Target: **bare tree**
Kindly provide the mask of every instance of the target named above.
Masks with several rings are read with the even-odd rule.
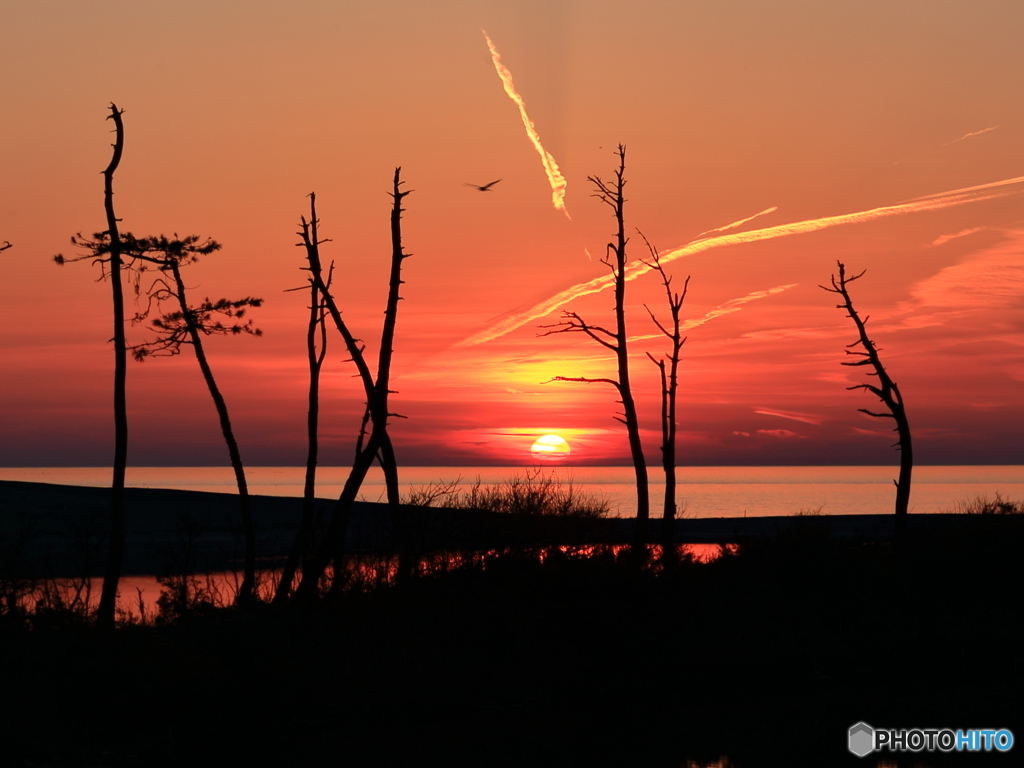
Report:
[[[867,374],[878,379],[878,384],[865,383],[851,386],[846,389],[864,389],[875,395],[888,408],[888,412],[875,412],[863,407],[857,410],[873,417],[894,419],[898,439],[894,446],[900,453],[900,471],[896,486],[895,514],[897,535],[902,536],[906,528],[913,464],[913,453],[910,429],[905,410],[903,398],[897,385],[892,379],[881,362],[875,342],[869,338],[866,327],[869,316],[861,318],[854,307],[848,289],[849,284],[863,276],[866,270],[847,278],[844,263],[838,262],[838,277],[831,276],[831,286],[820,286],[825,290],[839,295],[843,301],[836,307],[845,310],[857,328],[858,339],[847,346],[846,353],[859,359],[841,364],[848,366],[870,366],[873,370]],[[860,346],[861,352],[851,349]]]
[[[291,592],[293,582],[300,563],[308,554],[315,525],[315,483],[319,446],[318,434],[320,374],[327,350],[326,305],[317,280],[309,279],[310,301],[306,338],[307,358],[309,378],[307,421],[307,458],[304,484],[302,517],[298,531],[281,576],[273,601],[279,603],[285,601]],[[315,250],[322,241],[316,241],[315,195],[310,194],[313,219],[313,234],[307,231],[306,235]],[[323,284],[326,290],[330,290],[333,274],[333,263]]]
[[[608,243],[602,263],[608,267],[614,279],[614,326],[610,329],[590,324],[575,312],[567,311],[559,323],[542,327],[553,328],[543,336],[561,333],[582,333],[615,354],[617,364],[617,378],[554,377],[554,381],[609,384],[618,391],[623,414],[614,418],[625,425],[636,479],[637,499],[637,511],[633,542],[637,551],[646,544],[649,515],[649,495],[647,466],[642,447],[637,413],[630,382],[625,305],[627,250],[628,239],[625,235],[624,206],[626,201],[624,196],[626,148],[620,144],[616,151],[619,161],[614,181],[606,182],[597,176],[588,177],[597,190],[593,195],[612,209],[617,227],[613,242]]]
[[[686,277],[681,294],[672,290],[672,277],[667,274],[654,247],[644,238],[652,259],[646,264],[659,273],[665,290],[671,321],[668,327],[660,322],[653,311],[645,305],[653,323],[664,336],[670,340],[669,355],[656,358],[648,352],[647,357],[659,368],[661,387],[661,399],[662,463],[665,475],[665,495],[662,519],[662,536],[663,558],[666,562],[674,561],[675,545],[675,519],[678,509],[676,498],[676,452],[678,369],[681,350],[687,338],[681,336],[681,309],[686,297],[690,277]]]
[[[263,299],[248,297],[238,300],[220,299],[212,302],[208,297],[196,307],[188,303],[186,288],[181,275],[181,268],[196,262],[200,256],[212,253],[220,248],[219,243],[209,239],[201,242],[197,236],[191,235],[181,239],[163,237],[132,239],[129,246],[133,256],[161,273],[148,291],[149,306],[137,316],[138,321],[147,318],[152,308],[168,300],[179,307],[150,321],[150,328],[158,334],[155,340],[132,346],[134,357],[141,362],[151,356],[172,356],[180,353],[182,346],[192,346],[217,412],[237,484],[245,545],[243,578],[238,597],[240,603],[252,602],[255,591],[255,530],[252,518],[244,469],[224,398],[216,382],[203,346],[203,337],[215,335],[262,335],[261,331],[253,326],[251,320],[242,321],[248,309],[261,306]]]
[[[104,201],[107,229],[88,240],[80,235],[72,238],[72,243],[87,250],[83,256],[67,259],[59,254],[53,258],[59,264],[87,260],[100,265],[102,278],[111,277],[113,308],[114,383],[113,387],[115,438],[111,494],[111,525],[107,561],[97,614],[97,626],[102,629],[113,629],[114,625],[117,590],[123,560],[125,536],[124,521],[124,494],[128,441],[126,394],[127,348],[124,324],[125,319],[122,276],[124,266],[122,256],[123,249],[113,202],[113,179],[122,157],[124,142],[123,112],[111,102],[109,119],[113,120],[115,127],[115,137],[111,159],[104,171]]]
[[[345,538],[352,505],[370,467],[376,459],[384,470],[388,501],[400,540],[402,536],[398,487],[397,463],[387,428],[389,419],[402,416],[389,411],[390,379],[399,296],[402,262],[411,255],[403,250],[401,229],[402,199],[411,192],[401,190],[401,168],[396,168],[393,178],[391,224],[392,248],[389,288],[375,378],[364,355],[364,346],[354,336],[344,321],[335,299],[328,289],[323,274],[318,245],[326,241],[318,239],[315,197],[311,195],[310,219],[301,218],[300,244],[306,248],[312,281],[317,284],[329,313],[357,370],[366,398],[366,408],[357,441],[355,459],[322,541],[304,569],[296,595],[305,599],[315,594],[320,580],[332,560],[336,571],[331,590],[340,590]]]

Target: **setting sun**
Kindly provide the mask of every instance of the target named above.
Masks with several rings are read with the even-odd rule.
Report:
[[[567,458],[570,453],[570,447],[567,441],[558,435],[548,434],[537,439],[531,446],[531,453],[534,458],[544,460],[561,460]]]

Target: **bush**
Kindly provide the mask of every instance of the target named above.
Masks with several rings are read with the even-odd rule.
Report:
[[[1001,493],[995,492],[995,498],[990,500],[986,494],[980,494],[972,500],[955,502],[952,512],[963,514],[999,515],[1015,515],[1024,514],[1024,501],[1014,501],[1002,498]]]
[[[546,474],[539,468],[533,468],[495,485],[483,485],[479,479],[466,491],[460,490],[461,478],[448,483],[438,482],[412,491],[403,499],[403,503],[418,506],[442,506],[461,509],[473,509],[509,514],[580,517],[585,518],[606,517],[610,511],[608,500],[578,490],[571,481],[563,483],[556,479],[553,472]]]

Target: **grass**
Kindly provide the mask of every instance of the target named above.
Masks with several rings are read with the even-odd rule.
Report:
[[[962,514],[993,515],[1019,515],[1024,514],[1024,501],[1003,499],[999,492],[995,492],[993,500],[985,494],[980,494],[971,500],[955,502],[952,512]]]
[[[1022,532],[1009,518],[970,518],[956,535],[910,541],[905,549],[829,538],[814,530],[743,543],[737,553],[703,565],[686,560],[670,572],[640,571],[607,548],[588,558],[503,555],[481,568],[462,568],[411,582],[407,588],[348,592],[333,603],[242,611],[232,608],[190,613],[168,626],[127,627],[107,639],[83,626],[2,627],[0,742],[13,764],[157,766],[198,765],[558,765],[705,766],[727,753],[733,766],[861,766],[845,749],[845,729],[858,720],[892,727],[1007,727],[1020,732],[1024,585],[1017,575]],[[955,765],[941,755],[920,755],[923,766]],[[107,718],[104,713],[127,710],[139,716]]]
[[[460,480],[434,483],[424,487],[414,489],[403,499],[403,503],[416,506],[440,506],[462,509],[474,509],[506,514],[511,514],[592,518],[607,517],[611,510],[606,499],[578,490],[571,480],[563,483],[556,478],[553,472],[545,474],[541,468],[533,468],[495,485],[483,485],[479,478],[464,491]]]

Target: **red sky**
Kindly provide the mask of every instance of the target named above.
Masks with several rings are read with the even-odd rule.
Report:
[[[864,275],[853,295],[906,399],[919,463],[1023,463],[1024,307],[1024,184],[1020,181],[903,205],[910,200],[1024,177],[1024,7],[1018,2],[718,2],[551,0],[359,3],[315,2],[38,2],[6,5],[0,54],[0,238],[15,245],[0,255],[0,466],[105,465],[112,451],[109,287],[87,263],[55,267],[53,253],[74,254],[68,237],[104,228],[101,172],[110,157],[109,102],[125,108],[126,147],[115,182],[118,215],[134,234],[201,233],[225,247],[188,270],[195,298],[262,296],[267,304],[253,315],[265,336],[213,340],[208,351],[238,429],[244,459],[251,464],[302,464],[305,450],[304,294],[283,292],[304,282],[296,231],[309,191],[317,192],[327,257],[338,261],[337,293],[348,320],[374,351],[387,285],[389,182],[397,164],[408,181],[404,238],[409,252],[395,360],[395,442],[404,464],[526,464],[533,439],[549,431],[566,437],[579,464],[620,463],[628,453],[609,387],[544,382],[554,376],[604,376],[614,369],[602,349],[574,336],[538,338],[538,325],[557,321],[560,309],[531,319],[531,308],[607,272],[598,261],[614,225],[585,177],[612,175],[616,143],[628,145],[627,222],[664,251],[683,247],[708,231],[774,209],[718,236],[769,230],[699,248],[668,265],[678,284],[691,275],[680,407],[680,464],[868,464],[896,462],[885,424],[856,412],[874,401],[845,388],[864,379],[840,363],[854,327],[822,289],[839,259]],[[226,464],[214,412],[193,359],[189,354],[130,366],[131,464]],[[333,337],[323,401],[327,464],[348,461],[361,408],[359,386]],[[482,29],[500,52],[544,146],[566,179],[566,216],[555,208],[541,159],[495,70]],[[650,457],[657,458],[657,371],[643,354],[665,346],[650,338],[634,343],[634,372]],[[660,284],[649,274],[629,283],[630,334],[652,334],[643,303],[664,314]],[[606,290],[564,304],[594,322],[610,322],[611,295]],[[500,337],[487,331],[512,318],[523,323]],[[503,180],[485,195],[463,185]],[[645,255],[634,234],[631,258]]]

